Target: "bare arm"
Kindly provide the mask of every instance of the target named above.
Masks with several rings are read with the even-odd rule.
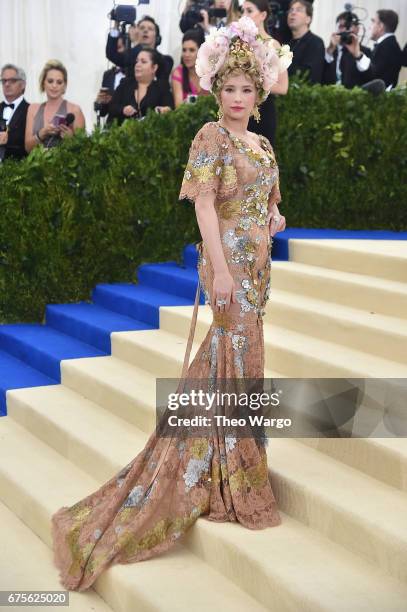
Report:
[[[213,295],[213,300],[215,307],[218,298],[222,298],[226,300],[226,307],[216,307],[220,312],[229,311],[230,303],[236,302],[234,282],[229,270],[222,247],[218,220],[214,205],[215,193],[206,193],[197,197],[195,203],[195,208],[197,220],[203,241],[207,249],[214,272]]]
[[[183,103],[183,96],[182,83],[181,83],[175,79],[172,79],[172,88],[174,99],[176,109],[177,108]]]
[[[284,71],[280,73],[277,83],[274,84],[271,90],[272,94],[282,95],[286,95],[288,91],[289,83],[288,71],[284,69]],[[273,44],[276,49],[281,48],[281,44],[275,39],[272,40]]]
[[[286,226],[286,220],[284,216],[280,214],[279,210],[278,205],[281,201],[281,195],[279,187],[279,181],[277,181],[272,190],[269,197],[268,208],[268,213],[266,222],[269,226],[270,235],[273,236],[277,233],[285,230]]]
[[[288,91],[289,83],[288,71],[286,70],[285,70],[279,74],[279,77],[277,83],[275,83],[271,89],[271,93],[273,94],[282,95],[286,95]]]
[[[80,107],[76,105],[73,105],[73,112],[75,116],[75,120],[73,124],[73,126],[74,130],[79,129],[84,129],[86,126],[86,121],[83,113]]]

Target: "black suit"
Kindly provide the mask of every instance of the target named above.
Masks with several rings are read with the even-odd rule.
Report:
[[[25,149],[25,140],[26,120],[29,104],[23,99],[14,113],[8,125],[8,142],[5,148],[5,158],[10,158],[21,159],[27,156],[27,153]],[[5,107],[5,102],[0,102],[0,118],[3,118],[3,110]]]
[[[386,87],[390,85],[396,86],[399,78],[399,74],[402,66],[402,52],[395,35],[388,37],[376,46],[372,53],[370,66],[367,71],[361,72],[364,84],[374,79],[381,79],[385,82]]]
[[[112,67],[104,72],[101,87],[105,87],[109,89],[109,95],[113,95],[115,88],[115,83],[117,70],[116,67]],[[100,116],[105,117],[109,112],[109,104],[100,104]]]
[[[132,48],[121,53],[117,51],[117,37],[113,37],[109,33],[106,46],[106,58],[116,66],[124,68],[131,68],[135,65],[138,54],[142,49],[142,45],[140,44]],[[157,73],[157,78],[169,80],[170,75],[173,67],[174,61],[172,57],[167,55],[164,55],[157,51],[160,61]]]
[[[293,52],[293,60],[288,69],[289,76],[293,75],[298,71],[303,72],[309,69],[309,78],[312,83],[322,83],[324,70],[325,58],[325,47],[323,39],[309,31],[299,39],[292,39],[290,42],[290,47]]]
[[[124,107],[129,105],[136,108],[135,91],[137,87],[137,81],[133,78],[128,77],[122,80],[120,84],[114,92],[112,100],[109,105],[109,122],[117,118],[120,125],[127,118],[123,114]],[[145,95],[140,104],[140,115],[145,116],[149,108],[153,109],[157,106],[168,106],[174,109],[174,102],[168,81],[161,80],[157,79],[150,84]]]
[[[356,86],[361,86],[366,82],[362,72],[358,70],[355,59],[348,49],[344,45],[340,64],[340,69],[342,73],[342,85],[345,87],[350,89]],[[337,78],[336,73],[336,69],[338,54],[338,49],[336,49],[333,55],[333,61],[329,63],[325,59],[323,82],[325,84],[336,84]],[[371,52],[369,48],[362,46],[360,50],[370,58]]]

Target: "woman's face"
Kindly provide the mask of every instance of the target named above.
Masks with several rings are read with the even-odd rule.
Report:
[[[248,120],[257,100],[257,94],[255,86],[251,78],[242,73],[235,76],[230,76],[225,82],[220,93],[220,99],[223,109],[225,117],[232,119]]]
[[[137,58],[134,71],[136,80],[142,82],[151,82],[154,78],[159,65],[153,63],[150,53],[144,51],[140,51]]]
[[[254,22],[257,27],[260,27],[261,24],[263,24],[267,17],[267,11],[260,11],[254,3],[249,1],[245,1],[242,6],[242,15],[251,18]]]
[[[66,89],[66,85],[63,73],[56,69],[52,69],[47,72],[44,82],[44,89],[48,99],[57,99],[63,96]]]
[[[230,8],[232,3],[232,0],[215,0],[214,4],[214,8],[221,9],[225,9],[223,10],[229,11]]]
[[[182,59],[184,64],[187,68],[191,68],[195,66],[198,50],[198,44],[194,41],[188,40],[183,43],[182,48]]]

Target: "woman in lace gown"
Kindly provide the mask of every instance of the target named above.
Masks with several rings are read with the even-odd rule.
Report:
[[[70,507],[62,507],[52,516],[52,533],[54,544],[54,561],[60,572],[61,584],[68,589],[81,591],[89,588],[101,573],[113,564],[143,561],[170,549],[198,519],[219,522],[238,522],[249,529],[262,529],[279,525],[281,520],[270,483],[264,439],[247,436],[240,438],[228,436],[221,426],[213,426],[210,436],[162,436],[155,430],[140,453],[99,489]],[[192,143],[180,195],[195,202],[197,217],[203,240],[199,247],[198,271],[201,285],[213,312],[213,322],[188,370],[189,351],[188,347],[179,389],[183,388],[183,382],[198,379],[214,382],[223,378],[262,378],[264,373],[263,316],[269,293],[272,234],[285,228],[285,219],[278,214],[278,169],[273,150],[268,140],[246,131],[249,116],[256,98],[256,81],[234,65],[234,71],[224,73],[219,90],[219,100],[223,105],[224,117],[218,122],[210,122],[203,126]],[[196,318],[197,299],[189,339],[190,349]],[[238,101],[244,111],[232,110]]]

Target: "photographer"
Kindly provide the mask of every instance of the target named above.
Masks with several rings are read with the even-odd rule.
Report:
[[[384,81],[387,87],[391,86],[396,87],[402,65],[402,52],[398,42],[394,34],[398,25],[398,14],[392,10],[378,10],[372,21],[371,39],[375,42],[374,49],[370,57],[361,50],[358,38],[352,33],[353,42],[346,46],[355,59],[358,70],[361,72],[364,84],[374,79],[380,79]]]
[[[148,109],[154,109],[158,112],[164,113],[169,111],[174,108],[174,103],[168,80],[157,79],[156,75],[158,71],[160,58],[158,52],[154,49],[147,47],[142,47],[138,54],[134,70],[134,76],[123,79],[119,86],[114,93],[109,110],[109,116],[112,120],[116,118],[120,125],[128,118],[136,119],[140,119],[147,114]]]
[[[0,103],[0,163],[3,159],[10,158],[21,159],[27,155],[24,144],[27,112],[29,105],[24,98],[24,94],[26,85],[26,76],[24,71],[20,68],[11,64],[6,64],[1,71],[1,80],[3,89],[4,101]]]
[[[209,33],[212,28],[219,28],[239,19],[241,15],[238,0],[187,0],[179,25],[180,29],[184,33],[188,30],[198,27],[202,28],[205,34]]]
[[[363,85],[365,81],[362,73],[358,70],[355,57],[351,54],[346,45],[352,42],[351,33],[359,38],[360,26],[359,18],[356,14],[349,11],[345,11],[338,15],[336,20],[337,30],[331,35],[330,43],[326,50],[325,57],[325,63],[323,84],[340,84],[349,89],[354,87]],[[370,54],[370,49],[361,45],[361,51],[369,56]]]
[[[132,73],[132,69],[136,62],[137,57],[143,45],[155,49],[161,44],[161,39],[159,26],[152,17],[145,16],[137,23],[136,32],[138,43],[133,47],[129,49],[125,49],[123,53],[117,52],[117,39],[119,35],[119,23],[116,21],[116,27],[111,30],[108,36],[106,48],[106,58],[116,66],[124,68],[129,68],[129,73]],[[164,55],[157,51],[160,61],[159,69],[157,75],[158,79],[168,80],[172,70],[174,62],[172,57],[168,55]]]
[[[204,35],[201,28],[195,28],[185,33],[182,40],[182,53],[181,64],[174,69],[172,76],[172,86],[176,108],[179,107],[183,102],[194,99],[189,96],[207,95],[209,92],[201,89],[199,82],[199,78],[196,72],[195,67],[196,60],[199,48],[204,43]]]

